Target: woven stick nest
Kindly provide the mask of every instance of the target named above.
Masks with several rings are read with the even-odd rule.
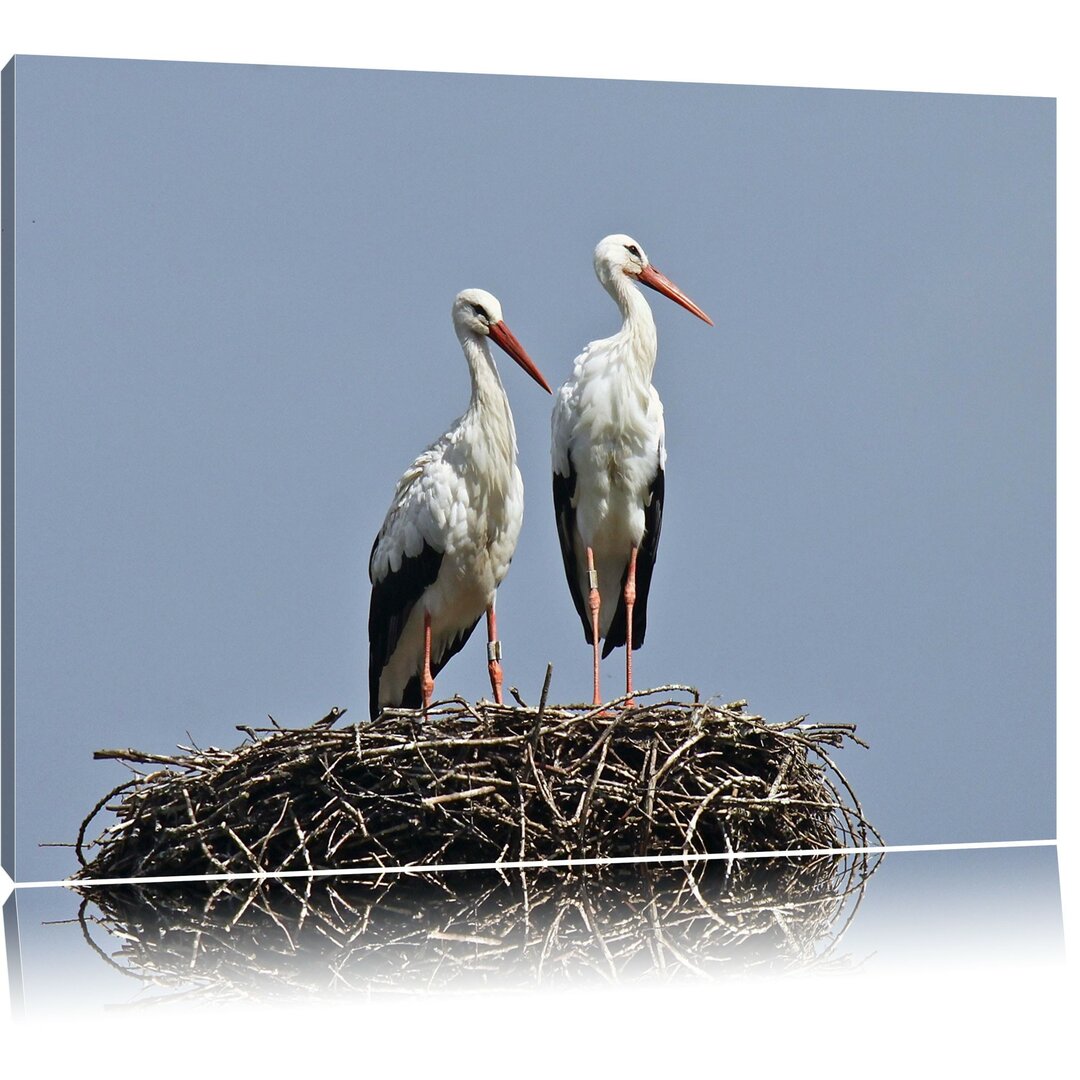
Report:
[[[94,757],[122,760],[136,775],[103,798],[83,822],[75,845],[81,879],[200,874],[263,874],[320,869],[714,853],[864,847],[874,831],[828,752],[856,739],[852,724],[765,723],[740,701],[720,706],[702,701],[694,688],[673,685],[637,693],[634,706],[555,706],[545,704],[550,672],[539,706],[474,704],[459,698],[419,710],[387,709],[378,721],[333,728],[338,709],[308,728],[240,728],[248,738],[234,750],[183,746],[175,757],[129,750],[100,750]],[[91,824],[103,809],[115,812],[117,820],[88,843]]]
[[[79,921],[88,944],[111,966],[160,991],[143,1000],[266,998],[383,991],[529,987],[593,981],[626,982],[710,977],[732,971],[770,973],[851,966],[838,946],[876,862],[856,853],[670,865],[640,864],[577,868],[394,874],[375,879],[343,877],[85,887]]]

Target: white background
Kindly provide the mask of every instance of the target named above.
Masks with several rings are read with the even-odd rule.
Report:
[[[354,6],[320,3],[189,3],[18,3],[0,23],[0,57],[23,53],[557,75],[1051,96],[1059,98],[1059,695],[1059,832],[1067,946],[1076,942],[1075,799],[1070,767],[1077,741],[1071,720],[1076,705],[1074,472],[1075,343],[1076,39],[1066,5],[1047,2],[870,4],[851,2],[728,4],[548,3],[518,8],[495,2]],[[768,984],[738,980],[705,990],[512,997],[412,998],[343,1009],[291,1009],[287,1015],[214,1010],[176,1019],[109,1015],[52,1025],[8,1022],[2,990],[3,1060],[36,1074],[61,1069],[105,1075],[145,1069],[165,1075],[276,1064],[282,1073],[308,1059],[366,1072],[388,1067],[462,1075],[494,1071],[631,1070],[634,1075],[705,1068],[720,1073],[751,1065],[758,1074],[888,1074],[920,1064],[930,1073],[1036,1074],[1059,1063],[1075,1015],[1063,998],[1070,979],[1035,970],[981,972],[934,979],[808,978]]]

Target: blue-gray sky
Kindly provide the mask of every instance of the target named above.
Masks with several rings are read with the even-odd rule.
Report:
[[[452,296],[463,287],[486,287],[553,386],[586,341],[614,332],[618,313],[592,277],[591,248],[604,233],[624,230],[717,321],[713,330],[651,294],[661,340],[655,382],[666,404],[669,456],[664,526],[645,648],[634,659],[639,685],[686,681],[725,700],[742,696],[767,717],[854,721],[873,749],[845,752],[839,761],[886,840],[896,843],[1038,838],[1054,835],[1054,105],[1043,99],[23,58],[17,64],[17,631],[19,878],[59,877],[73,869],[69,852],[36,844],[71,838],[83,812],[124,774],[89,757],[101,745],[231,744],[236,723],[309,722],[337,703],[365,715],[367,554],[400,470],[464,408],[469,382],[448,318]],[[590,660],[562,574],[550,502],[547,396],[506,363],[526,486],[526,528],[498,602],[507,678],[533,700],[551,659],[556,701],[588,696]],[[437,691],[478,697],[488,689],[480,639],[444,669]],[[604,691],[618,692],[620,659],[605,664]]]

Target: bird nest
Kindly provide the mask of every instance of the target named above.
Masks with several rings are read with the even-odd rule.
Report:
[[[104,961],[153,992],[143,1002],[253,999],[412,990],[508,989],[595,982],[671,981],[723,975],[846,968],[854,961],[838,947],[877,861],[859,852],[671,865],[629,864],[506,872],[492,871],[391,874],[375,878],[319,877],[80,887],[84,897],[78,917],[85,939]]]
[[[100,750],[94,757],[122,760],[136,774],[101,800],[82,823],[75,846],[79,880],[174,875],[274,874],[288,871],[536,861],[865,847],[874,831],[829,752],[856,738],[852,724],[766,723],[741,701],[720,705],[701,701],[695,689],[675,685],[638,693],[632,707],[616,702],[600,707],[546,705],[546,685],[539,706],[473,704],[459,698],[421,710],[386,709],[378,721],[334,728],[339,709],[306,729],[240,727],[248,738],[236,749],[182,746],[176,756],[125,750]],[[103,809],[117,816],[93,841],[86,838]]]

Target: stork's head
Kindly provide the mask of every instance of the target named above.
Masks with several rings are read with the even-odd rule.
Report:
[[[610,291],[617,286],[620,275],[631,278],[663,294],[712,326],[712,321],[707,314],[668,278],[651,265],[643,247],[631,237],[625,234],[612,234],[602,239],[594,250],[594,265],[597,276],[606,289]]]
[[[454,325],[460,337],[489,338],[502,349],[529,375],[542,387],[551,394],[551,389],[546,380],[503,320],[501,305],[495,296],[483,289],[466,289],[456,296],[452,310]]]
[[[601,280],[610,279],[620,273],[635,277],[645,268],[649,266],[649,260],[642,246],[630,236],[623,234],[613,234],[603,238],[596,247],[594,253],[594,265],[597,275]]]
[[[458,294],[453,304],[453,318],[456,327],[480,337],[489,336],[491,326],[500,323],[503,318],[500,302],[493,294],[481,289],[467,289]]]

